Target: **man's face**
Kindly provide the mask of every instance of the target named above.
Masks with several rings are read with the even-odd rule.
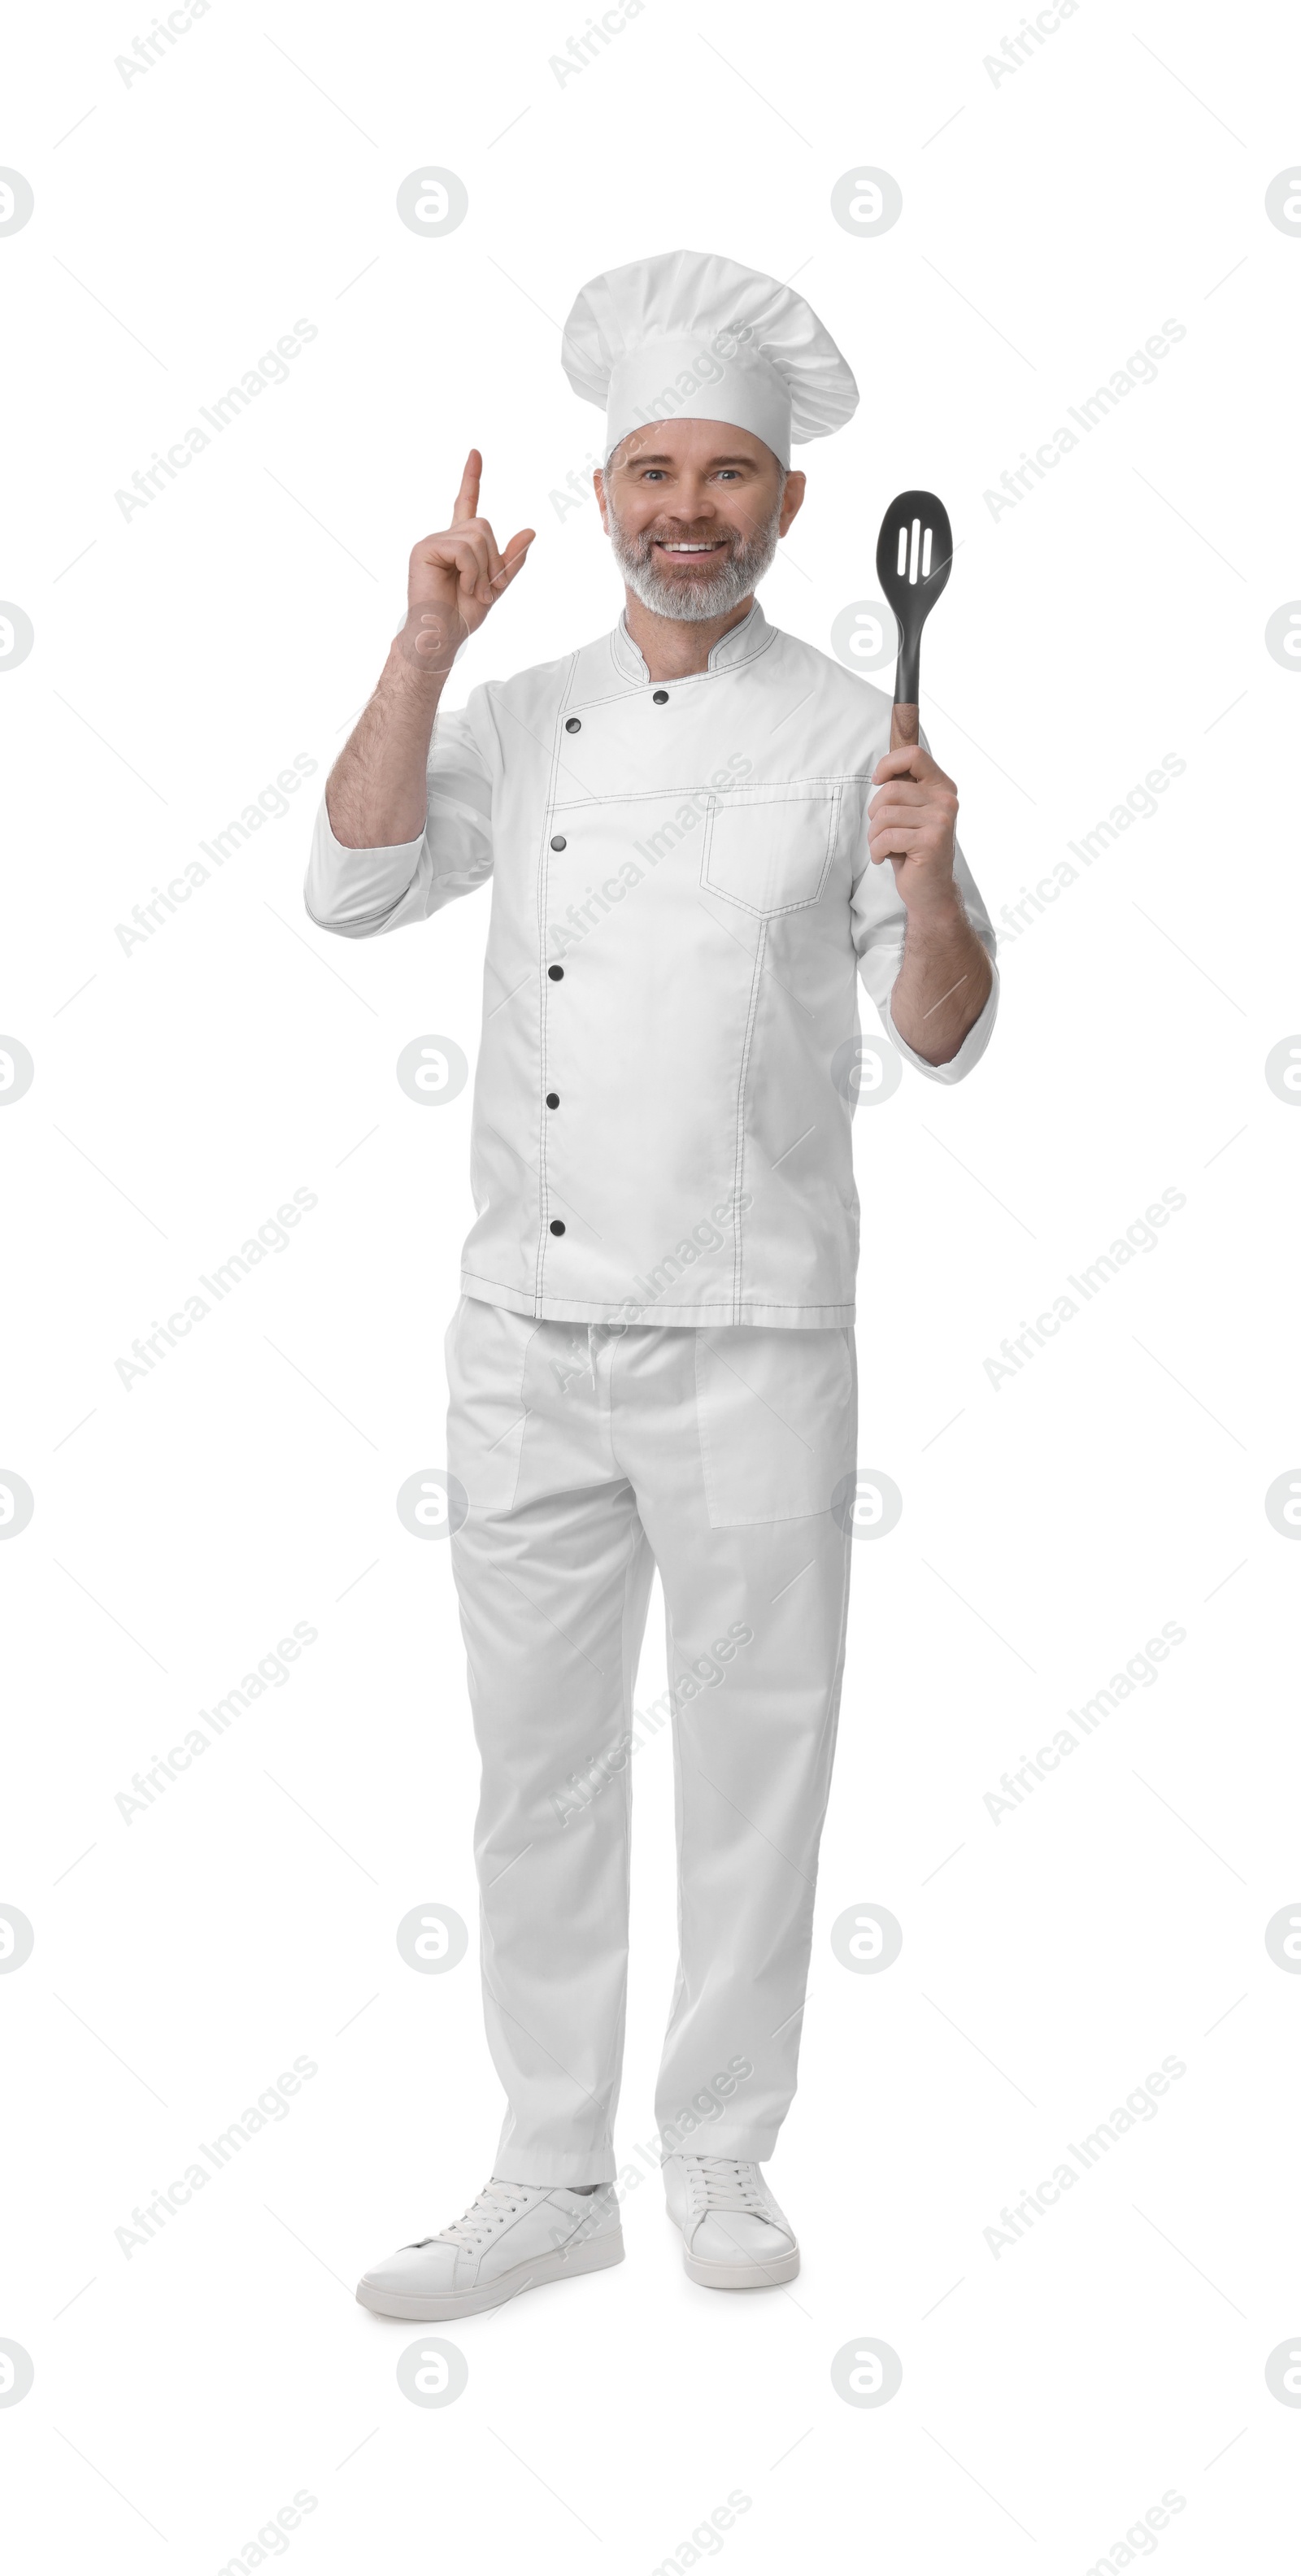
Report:
[[[689,622],[726,614],[748,596],[767,570],[803,499],[805,479],[801,472],[785,475],[774,453],[757,436],[730,425],[690,420],[649,426],[629,433],[594,480],[603,521],[622,575],[635,596],[656,614]]]

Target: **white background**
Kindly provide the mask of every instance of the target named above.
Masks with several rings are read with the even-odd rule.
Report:
[[[317,2502],[288,2545],[300,2570],[693,2565],[1023,2569],[1281,2567],[1301,2417],[1268,2391],[1265,2358],[1301,2328],[1296,2208],[1298,1983],[1266,1954],[1264,1925],[1298,1898],[1294,1547],[1265,1517],[1265,1490],[1301,1458],[1295,1369],[1297,1112],[1264,1081],[1266,1052],[1301,1026],[1293,808],[1298,677],[1265,651],[1266,619],[1301,589],[1295,515],[1297,244],[1266,218],[1264,192],[1296,147],[1297,35],[1282,10],[1082,4],[997,82],[985,66],[1020,13],[646,6],[563,83],[550,66],[587,13],[214,3],[140,78],[114,69],[140,28],[111,6],[27,13],[12,35],[2,159],[31,181],[36,213],[1,245],[10,465],[0,591],[33,621],[34,649],[0,674],[8,806],[2,1028],[31,1051],[36,1079],[0,1120],[9,1249],[4,1459],[36,1495],[31,1526],[0,1551],[10,1662],[1,1897],[35,1925],[32,1958],[0,1983],[9,2086],[3,2335],[32,2355],[32,2392],[0,2417],[16,2566],[209,2571],[260,2562],[253,2535],[301,2488]],[[962,842],[996,920],[1169,752],[1185,774],[1003,952],[1003,1017],[978,1073],[952,1093],[915,1078],[860,1118],[862,1457],[903,1489],[899,1528],[855,1553],[849,1657],[798,2098],[770,2174],[805,2249],[790,2290],[733,2300],[688,2285],[652,2178],[626,2197],[624,2267],[452,2328],[470,2379],[450,2409],[417,2409],[394,2377],[413,2330],[366,2316],[350,2295],[363,2266],[458,2214],[484,2180],[500,2116],[470,1957],[445,1977],[412,1973],[394,1931],[423,1902],[476,1916],[469,1840],[477,1778],[447,1553],[398,1523],[396,1488],[444,1455],[442,1343],[468,1220],[468,1096],[425,1110],[394,1079],[399,1048],[432,1031],[476,1055],[484,898],[388,941],[331,942],[300,905],[312,804],[399,621],[408,548],[447,517],[473,439],[498,536],[536,524],[533,560],[458,667],[453,696],[603,632],[620,605],[594,506],[561,517],[551,500],[600,435],[558,368],[558,324],[593,272],[682,243],[795,279],[843,346],[864,393],[852,426],[801,455],[810,494],[763,593],[767,614],[826,651],[837,612],[875,594],[875,530],[892,492],[919,483],[945,496],[960,549],[923,652],[923,721],[962,793]],[[645,2138],[674,1957],[667,1734],[638,1757],[634,1966],[620,2156]],[[113,1365],[298,1187],[319,1200],[290,1239],[129,1391]],[[127,1824],[116,1795],[301,1620],[319,1639],[208,1755]],[[317,2065],[289,2110],[128,2260],[114,2232],[301,2054]],[[115,930],[299,753],[318,769],[291,807],[128,954]],[[318,336],[244,416],[129,520],[113,496],[304,316]],[[985,1795],[1169,1621],[1187,1639],[1051,1778],[995,1823]],[[1168,1188],[1187,1203],[1051,1344],[995,1389],[982,1364]],[[1187,2070],[1069,2195],[997,2257],[983,2231],[1170,2055]],[[995,518],[983,496],[1171,317],[1187,336],[1040,485]],[[394,197],[425,154],[465,182],[468,218],[437,240],[402,227]],[[828,1933],[863,1903],[898,1915],[904,1949],[887,1974],[847,1972]],[[894,174],[903,217],[876,239],[837,225],[830,191],[860,165]],[[835,2393],[832,2357],[868,2335],[899,2353],[903,2386],[877,2411]],[[1169,2489],[1186,2501],[1150,2548],[1120,2538]],[[688,2538],[735,2489],[751,2500],[725,2538]],[[638,1695],[663,1687],[655,1613]]]

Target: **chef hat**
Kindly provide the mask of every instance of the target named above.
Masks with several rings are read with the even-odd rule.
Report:
[[[770,277],[717,255],[678,250],[607,271],[581,289],[565,324],[561,355],[566,374],[579,396],[606,406],[606,457],[630,430],[656,419],[695,418],[729,423],[755,433],[787,467],[791,444],[824,435],[847,422],[858,405],[857,383],[839,350],[804,298]]]

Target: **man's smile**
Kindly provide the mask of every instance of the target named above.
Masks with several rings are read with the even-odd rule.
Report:
[[[688,542],[655,538],[651,541],[654,552],[676,563],[706,561],[728,551],[729,539]]]

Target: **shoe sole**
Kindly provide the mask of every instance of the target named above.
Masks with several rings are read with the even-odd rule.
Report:
[[[669,2212],[669,2223],[682,2242],[684,2267],[689,2278],[698,2285],[714,2289],[752,2291],[783,2285],[797,2276],[800,2269],[800,2254],[798,2246],[793,2247],[789,2255],[778,2257],[765,2264],[751,2262],[736,2264],[695,2258],[687,2247],[677,2223]]]
[[[564,2249],[513,2267],[490,2284],[458,2293],[429,2293],[389,2291],[362,2281],[356,2291],[357,2301],[373,2313],[418,2322],[449,2321],[505,2304],[521,2292],[567,2277],[598,2271],[622,2262],[625,2252],[621,2228],[582,2244],[569,2253]]]

